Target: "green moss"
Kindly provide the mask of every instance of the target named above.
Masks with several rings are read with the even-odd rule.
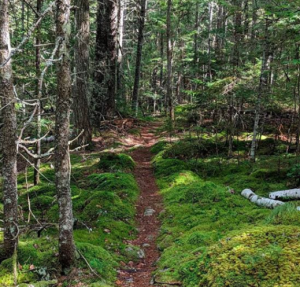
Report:
[[[106,280],[110,282],[114,281],[116,276],[116,272],[115,268],[119,265],[118,264],[114,257],[107,251],[103,248],[99,246],[97,246],[84,242],[77,242],[76,245],[78,249],[84,256],[88,261],[92,268],[98,273]]]
[[[165,147],[166,149],[167,142],[164,141],[160,141],[154,145],[153,146],[151,149],[151,152],[154,154],[158,154],[160,152],[164,151]]]
[[[242,197],[240,193],[245,187],[252,188],[260,194],[267,196],[268,192],[286,187],[286,172],[294,161],[294,157],[262,157],[255,165],[247,161],[240,161],[236,159],[226,159],[219,157],[207,157],[195,160],[181,161],[169,154],[167,159],[163,150],[155,157],[154,164],[158,183],[164,198],[165,212],[160,215],[163,222],[159,242],[159,248],[163,250],[156,275],[157,282],[181,283],[185,287],[209,286],[296,286],[296,277],[292,270],[298,269],[299,251],[295,244],[300,232],[296,227],[284,225],[299,225],[299,214],[295,207],[299,203],[287,204],[272,211],[258,207]],[[243,234],[248,234],[252,240],[243,239]],[[286,271],[293,275],[284,277]],[[289,256],[294,256],[290,263]],[[291,252],[295,248],[295,256]],[[278,277],[277,270],[282,274]]]
[[[107,286],[114,285],[117,273],[118,262],[124,259],[126,244],[122,241],[132,239],[136,232],[134,219],[135,213],[135,208],[134,204],[139,191],[133,175],[125,172],[119,172],[98,174],[99,170],[99,153],[91,154],[71,155],[72,169],[71,186],[75,224],[74,236],[77,248],[82,252],[94,270],[102,277],[103,281],[94,283],[86,264],[77,256],[76,266],[82,273],[85,286]],[[56,224],[42,231],[40,239],[35,231],[21,234],[18,252],[18,261],[22,267],[22,271],[19,271],[18,280],[19,284],[31,282],[34,286],[46,286],[43,281],[56,278],[59,273],[58,250],[58,234],[57,225],[59,212],[57,203],[55,185],[41,178],[42,182],[37,186],[32,187],[33,169],[28,169],[29,188],[27,191],[24,174],[19,174],[19,201],[24,217],[24,223],[20,220],[20,224],[24,224],[28,217],[28,198],[29,196],[32,210],[38,220]],[[126,155],[119,155],[118,160],[120,167],[116,168],[115,162],[107,162],[110,171],[118,170],[127,171],[132,170],[134,166],[132,159]],[[13,286],[12,268],[4,263],[0,268],[0,286]],[[54,181],[54,171],[49,164],[43,164],[41,168],[42,172],[50,181]],[[36,270],[28,272],[30,265],[34,265]],[[36,224],[34,219],[31,215],[31,224]],[[0,240],[3,241],[3,234],[0,232]]]
[[[257,227],[233,233],[219,243],[210,247],[199,264],[200,286],[289,286],[285,284],[297,286],[299,278],[297,274],[300,272],[299,257],[300,259],[299,236],[299,228],[282,226],[280,227]]]
[[[296,203],[287,203],[285,204],[277,207],[273,210],[272,211],[266,219],[266,223],[270,224],[279,225],[277,224],[288,225],[295,225],[300,226],[300,221],[299,210],[296,209],[298,204]]]
[[[125,154],[106,153],[102,153],[100,157],[100,159],[99,168],[106,172],[118,172],[131,171],[134,169],[135,165],[133,159],[129,156]]]

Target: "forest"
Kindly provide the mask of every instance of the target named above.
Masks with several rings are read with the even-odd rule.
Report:
[[[300,0],[0,0],[0,286],[48,287],[148,287],[152,286],[215,287],[300,287]]]

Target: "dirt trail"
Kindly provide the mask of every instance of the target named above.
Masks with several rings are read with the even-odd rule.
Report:
[[[143,127],[139,138],[140,144],[143,146],[132,152],[131,156],[137,164],[134,173],[135,177],[140,189],[140,196],[137,205],[137,210],[136,221],[137,219],[139,233],[137,238],[129,243],[142,249],[145,253],[145,257],[136,263],[130,262],[119,271],[118,286],[127,287],[146,287],[153,286],[151,283],[152,273],[155,269],[155,265],[159,257],[159,252],[156,245],[156,240],[159,234],[160,224],[158,217],[162,209],[162,199],[158,192],[158,188],[155,182],[153,170],[151,164],[152,155],[150,150],[153,145],[157,142],[158,138],[150,131],[157,126],[152,125],[147,127]]]

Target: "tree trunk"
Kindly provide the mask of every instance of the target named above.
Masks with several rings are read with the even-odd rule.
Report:
[[[269,32],[270,20],[266,18],[265,31],[265,37],[263,54],[262,59],[262,64],[260,77],[260,81],[258,91],[258,95],[257,99],[255,115],[252,142],[250,152],[250,160],[255,161],[256,152],[257,144],[257,137],[259,125],[261,110],[262,99],[265,94],[267,93],[268,89],[268,81],[270,66],[270,59],[272,55],[271,55],[270,51]]]
[[[96,65],[94,78],[96,86],[93,95],[94,99],[94,116],[96,125],[98,125],[101,120],[101,118],[106,117],[112,118],[115,114],[116,83],[116,71],[117,49],[118,23],[118,7],[117,0],[98,0],[97,30],[95,56]]]
[[[274,208],[281,205],[285,204],[284,202],[271,199],[267,198],[261,197],[257,195],[249,189],[246,189],[242,191],[241,195],[249,200],[259,206],[270,208]]]
[[[15,100],[13,86],[13,79],[11,61],[10,61],[2,68],[0,68],[0,87],[1,110],[3,121],[3,126],[1,130],[1,134],[3,162],[2,170],[3,182],[4,223],[4,257],[8,258],[12,256],[18,244],[18,205],[17,182],[17,149],[16,140],[17,142],[16,132],[17,126],[16,121]],[[2,0],[0,4],[0,67],[6,60],[9,56],[11,49],[9,30],[8,5],[8,0]]]
[[[146,0],[141,0],[140,5],[140,13],[139,26],[138,39],[137,48],[136,63],[135,76],[133,92],[132,99],[132,110],[135,111],[136,117],[138,113],[138,99],[140,76],[141,65],[142,57],[142,53],[144,34],[145,19],[146,13]]]
[[[74,61],[75,67],[75,82],[73,90],[73,102],[74,120],[76,133],[80,133],[84,129],[83,135],[78,139],[78,145],[84,145],[92,141],[92,130],[90,121],[89,96],[89,51],[90,33],[89,0],[76,0],[75,4],[76,8],[75,13],[75,28],[77,32],[75,47]]]
[[[57,36],[63,40],[58,53],[61,60],[59,63],[57,78],[57,92],[56,115],[56,124],[55,128],[56,138],[55,163],[56,186],[59,208],[59,260],[63,268],[68,268],[73,264],[75,251],[75,247],[73,237],[73,218],[72,203],[70,185],[70,178],[71,170],[68,139],[69,141],[69,126],[71,95],[70,59],[69,51],[70,49],[69,41],[70,33],[70,0],[57,0]]]
[[[40,24],[37,28],[36,37],[36,87],[36,94],[38,98],[37,119],[37,139],[41,138],[41,111],[42,113],[41,106],[41,96],[42,96],[39,90],[39,82],[41,74],[41,56],[40,52],[41,36],[41,27]],[[39,173],[41,161],[40,159],[36,159],[34,163],[34,185],[35,185],[39,184],[40,180],[40,173]],[[36,153],[37,155],[41,155],[41,142],[39,139],[36,144]],[[37,13],[40,13],[42,8],[43,0],[37,0],[37,5],[36,9]],[[37,14],[36,16],[37,20],[39,17]]]
[[[125,14],[126,4],[124,0],[118,0],[119,5],[118,14],[118,50],[117,71],[117,94],[119,101],[123,101],[123,89],[122,85],[123,63],[123,46],[124,34]]]
[[[291,200],[292,199],[300,199],[300,189],[293,189],[289,190],[279,191],[269,193],[269,198],[272,199],[276,200],[279,199],[283,199],[281,200],[287,199]]]
[[[171,16],[172,4],[172,0],[168,0],[167,5],[167,29],[166,33],[167,43],[167,114],[170,120],[173,121],[175,120],[173,103],[172,86],[172,63],[173,51],[171,35],[171,28],[172,30],[171,23]]]

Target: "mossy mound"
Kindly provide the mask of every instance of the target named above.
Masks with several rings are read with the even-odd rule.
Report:
[[[77,241],[76,246],[78,249],[84,256],[88,261],[92,268],[99,274],[100,274],[103,279],[109,281],[107,282],[112,282],[115,280],[116,276],[116,268],[118,265],[116,258],[113,257],[108,251],[103,248],[99,246],[96,246],[92,244],[84,242],[78,242]]]
[[[156,155],[154,163],[157,182],[162,191],[165,205],[165,212],[160,215],[163,223],[159,240],[159,247],[162,253],[155,276],[156,281],[161,283],[180,284],[186,287],[205,286],[231,286],[235,287],[246,286],[297,286],[298,281],[300,250],[296,243],[300,235],[299,225],[300,221],[299,213],[296,209],[298,202],[287,204],[273,210],[258,207],[241,196],[240,192],[246,187],[251,188],[261,195],[268,196],[268,192],[286,188],[286,173],[294,162],[294,157],[262,157],[254,164],[246,160],[230,159],[219,157],[205,157],[197,159],[187,159],[181,160],[175,155],[169,154],[167,159],[164,149]]]
[[[275,286],[298,286],[299,282],[300,262],[300,249],[299,244],[300,232],[299,228],[282,226],[278,227],[263,227],[257,227],[230,234],[229,233],[227,238],[222,240],[208,249],[203,258],[199,264],[200,276],[199,286],[260,286],[264,287]]]
[[[132,158],[126,154],[106,153],[101,153],[100,157],[99,168],[101,169],[105,172],[118,172],[131,171],[135,168],[135,164]]]

